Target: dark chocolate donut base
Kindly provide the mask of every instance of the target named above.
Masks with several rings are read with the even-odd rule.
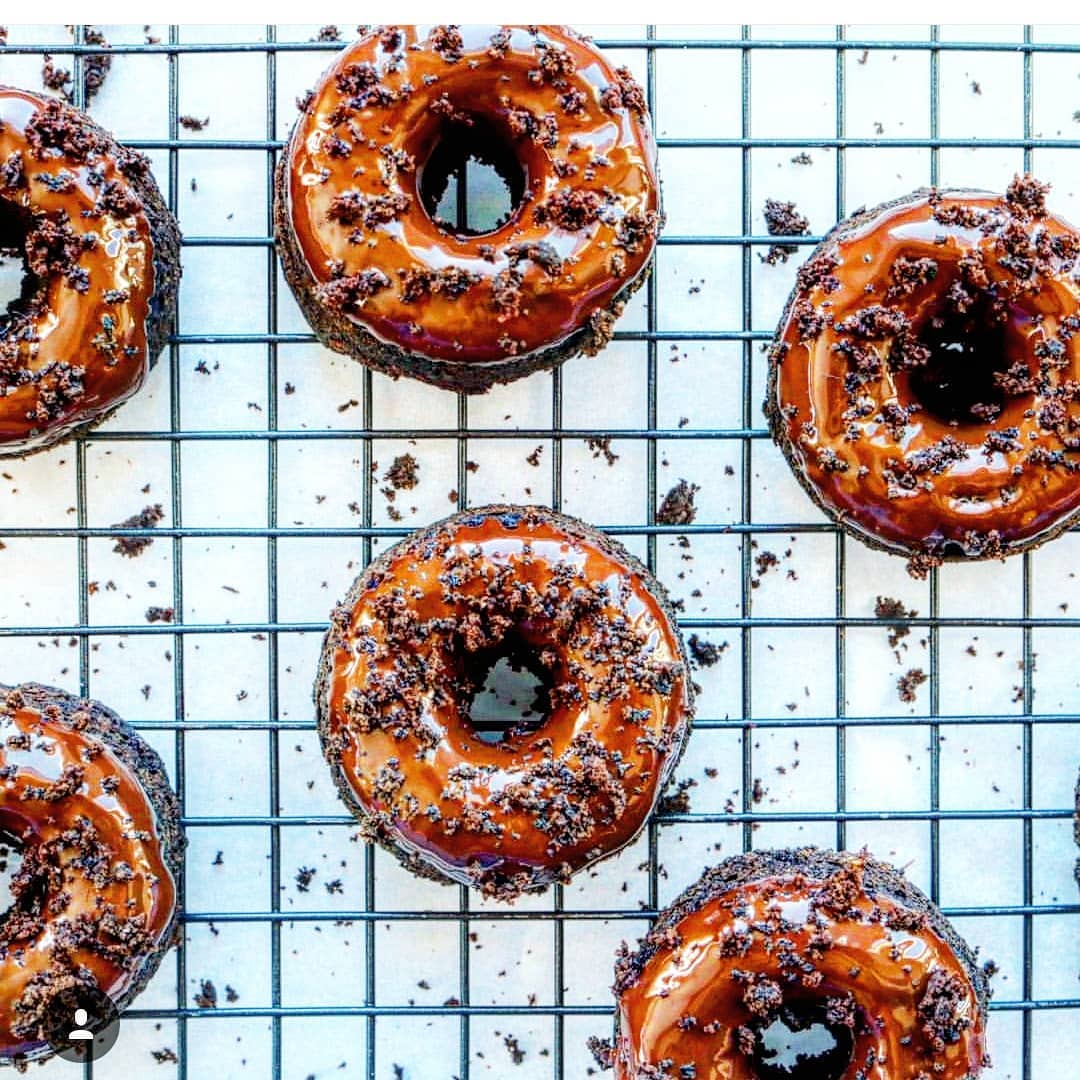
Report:
[[[670,947],[670,931],[684,918],[735,888],[772,877],[802,874],[814,880],[823,880],[844,869],[853,857],[850,853],[808,847],[754,852],[729,857],[709,870],[665,909],[636,952],[626,957],[616,974],[615,991],[620,992],[637,982],[652,957]],[[925,916],[929,927],[949,946],[963,967],[974,989],[980,1012],[984,1020],[991,991],[986,973],[977,962],[975,954],[935,904],[891,865],[864,854],[860,856],[863,873],[862,886],[870,896],[879,893],[896,903]]]
[[[149,224],[153,245],[154,290],[149,303],[150,310],[146,322],[147,348],[147,371],[152,370],[169,339],[173,326],[181,272],[181,234],[177,221],[169,209],[148,166],[144,173],[127,175],[128,182],[140,199]],[[0,446],[0,458],[21,458],[62,445],[75,437],[90,432],[112,416],[126,401],[118,401],[94,418],[72,429],[58,432],[55,437],[29,448],[5,451]],[[116,139],[87,116],[70,106],[63,106],[77,114],[107,142],[109,154],[114,154],[122,148]]]
[[[81,729],[103,742],[136,777],[154,811],[163,859],[176,883],[176,903],[172,918],[156,949],[145,956],[133,971],[128,987],[114,1003],[118,1011],[126,1009],[151,980],[167,952],[180,941],[182,884],[186,839],[182,827],[179,801],[170,784],[161,758],[123,719],[99,702],[74,696],[62,690],[36,683],[26,683],[15,686],[0,685],[0,694],[19,692],[27,706],[41,712],[49,705],[58,708],[63,719],[68,720],[77,712],[87,719],[80,719]],[[36,1056],[33,1060],[40,1060],[51,1055],[51,1051]]]
[[[624,287],[607,307],[593,316],[589,323],[564,340],[543,350],[494,362],[479,364],[430,359],[419,354],[407,352],[381,340],[344,315],[331,311],[314,296],[316,285],[290,226],[284,182],[285,156],[276,168],[274,206],[273,211],[276,245],[285,278],[306,320],[321,343],[328,349],[348,356],[383,374],[396,378],[404,375],[444,389],[479,395],[497,385],[508,383],[540,371],[549,370],[578,355],[596,356],[605,348],[611,339],[615,321],[622,315],[626,301],[646,282],[652,264]]]
[[[1059,521],[1039,535],[1022,541],[1006,540],[979,553],[958,553],[951,544],[943,550],[894,544],[863,528],[827,502],[802,468],[796,447],[787,434],[785,422],[777,403],[780,360],[776,355],[783,331],[800,296],[800,290],[796,285],[787,300],[770,349],[769,372],[763,409],[773,441],[779,446],[795,478],[814,504],[829,518],[851,536],[873,549],[908,558],[912,576],[925,577],[929,568],[949,562],[959,563],[1005,557],[1034,549],[1080,523],[1080,510]],[[807,262],[826,252],[832,243],[859,229],[885,212],[925,198],[934,189],[920,188],[906,195],[870,208],[861,208],[832,227],[808,256]],[[939,188],[936,192],[942,196],[987,196],[993,193],[975,189]]]
[[[554,521],[569,534],[591,541],[639,576],[673,627],[677,627],[677,617],[666,589],[640,561],[612,538],[579,520],[544,507],[528,507],[497,504],[460,512],[409,535],[382,553],[357,577],[341,605],[351,610],[364,592],[370,575],[387,572],[400,546],[416,544],[459,522],[511,513],[518,518],[532,514]],[[448,885],[460,885],[422,852],[404,843],[388,815],[374,813],[358,799],[339,763],[334,763],[327,755],[332,775],[340,797],[357,820],[364,838],[381,846],[397,858],[403,867],[420,877]],[[325,754],[328,748],[329,690],[335,651],[338,646],[338,632],[332,625],[325,635],[313,696],[320,739]],[[548,870],[537,870],[528,884],[508,879],[494,893],[499,899],[512,900],[525,893],[542,893],[553,884],[570,880],[559,875],[557,862]],[[667,766],[668,780],[673,776],[689,739],[693,707],[692,684],[687,680],[689,700],[686,735]],[[623,845],[603,853],[582,869],[590,868],[633,843],[648,822],[644,823]],[[677,637],[683,666],[690,669],[681,633]]]

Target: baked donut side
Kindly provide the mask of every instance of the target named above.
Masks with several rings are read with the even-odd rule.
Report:
[[[907,556],[917,576],[945,560],[999,557],[1029,549],[1068,528],[1080,515],[1080,397],[1075,390],[1080,373],[1080,285],[1076,273],[1080,234],[1045,208],[1046,187],[1029,177],[1017,178],[1003,197],[984,192],[926,189],[851,216],[831,230],[801,269],[772,343],[765,411],[771,432],[799,482],[822,511],[869,546]]]
[[[828,1061],[819,1063],[836,1080],[886,1080],[927,1075],[944,1080],[973,1080],[986,1064],[985,1023],[990,992],[987,976],[972,951],[936,906],[897,870],[869,855],[806,848],[752,853],[731,857],[709,870],[665,911],[635,953],[624,948],[616,967],[617,1024],[614,1047],[602,1055],[615,1069],[616,1080],[639,1080],[641,1076],[721,1075],[733,1080],[755,1080],[755,1062],[783,1075],[763,1032],[780,1017],[791,1031],[827,1026],[835,1041]]]
[[[55,1048],[48,1040],[55,1004],[90,991],[104,992],[121,1011],[141,992],[178,938],[184,840],[179,804],[157,752],[105,705],[38,684],[29,683],[0,689],[0,829],[22,853],[22,863],[12,881],[13,902],[0,923],[0,1059],[17,1063],[49,1056]]]
[[[20,456],[49,447],[101,422],[138,390],[171,334],[180,269],[180,232],[154,181],[147,158],[123,146],[80,111],[59,100],[0,85],[0,219],[9,235],[21,238],[27,271],[22,296],[0,318],[0,456]]]
[[[681,756],[692,717],[692,688],[673,610],[662,586],[621,545],[580,521],[544,508],[496,505],[463,512],[419,531],[386,551],[362,573],[334,614],[324,643],[314,694],[320,738],[339,792],[369,839],[381,844],[415,874],[445,883],[465,883],[503,901],[542,890],[627,845],[639,834]],[[470,722],[470,706],[490,667],[502,657],[531,670],[545,688],[544,718],[538,727],[514,726],[496,742],[482,740]]]
[[[275,234],[286,280],[321,343],[394,377],[404,374],[453,390],[475,392],[604,348],[626,301],[645,279],[661,223],[656,157],[644,94],[625,68],[615,68],[584,39],[562,27],[379,27],[342,52],[308,98],[276,171],[274,212]],[[507,219],[483,234],[461,232],[436,218],[428,183],[435,155],[456,144],[498,168],[518,199]]]

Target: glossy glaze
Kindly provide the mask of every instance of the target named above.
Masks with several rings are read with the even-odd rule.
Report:
[[[399,27],[401,45],[387,52],[380,27],[345,50],[322,79],[289,142],[286,180],[290,220],[314,283],[328,283],[335,261],[347,276],[373,267],[387,275],[391,286],[373,294],[351,318],[383,341],[430,358],[482,362],[531,353],[566,339],[643,271],[653,252],[652,235],[635,251],[626,251],[623,269],[611,271],[619,221],[629,213],[656,214],[659,208],[654,146],[647,118],[625,107],[605,108],[600,97],[616,80],[615,70],[589,43],[561,27],[461,26],[465,51],[454,63],[432,49],[432,26]],[[437,227],[422,206],[417,185],[441,125],[431,105],[445,94],[457,111],[482,116],[508,135],[526,173],[526,200],[503,226],[482,236],[455,236]],[[354,226],[327,220],[333,197],[349,189],[375,197],[401,193],[412,201],[399,218],[363,230],[362,242],[349,242]],[[573,232],[535,221],[534,207],[562,188],[610,193],[607,218]],[[546,240],[564,263],[554,276],[530,260],[516,264],[524,276],[522,313],[508,317],[493,306],[492,282],[511,265],[506,249]],[[355,64],[375,64],[381,84],[396,92],[407,82],[414,90],[399,101],[351,110],[346,121],[335,124],[333,115],[348,99],[334,80],[344,69]],[[399,287],[402,273],[458,267],[480,279],[461,296],[431,295],[406,303]],[[540,43],[564,47],[577,69],[565,77],[565,87],[583,94],[581,111],[570,116],[558,105],[562,90],[537,77]],[[507,118],[512,107],[556,118],[558,142],[552,147],[510,133]],[[387,175],[385,151],[403,151],[415,159],[416,168]],[[488,55],[492,37],[503,28],[510,32],[505,56]],[[346,157],[326,152],[335,136],[350,144]],[[559,177],[557,162],[578,167],[576,175]],[[592,157],[607,159],[588,176]]]
[[[937,1080],[959,1080],[979,1074],[984,1058],[984,1033],[978,1004],[964,970],[947,943],[928,927],[916,931],[888,928],[890,914],[903,911],[897,903],[880,895],[873,900],[863,892],[855,902],[859,917],[841,916],[808,902],[808,894],[823,883],[790,874],[736,886],[676,922],[677,945],[655,952],[633,985],[619,995],[615,1080],[640,1080],[646,1066],[668,1060],[674,1063],[670,1075],[679,1077],[679,1067],[693,1064],[695,1080],[756,1080],[751,1058],[739,1050],[736,1029],[755,1024],[755,1018],[742,999],[747,984],[733,972],[750,972],[774,981],[783,989],[784,1002],[824,1003],[829,997],[853,996],[860,1016],[851,1063],[840,1080],[914,1080],[931,1075]],[[972,1022],[959,1040],[934,1053],[922,1032],[916,1009],[932,973],[941,970],[960,978],[969,988],[958,1013]],[[801,974],[791,983],[792,966],[780,963],[785,954],[807,963],[814,987],[803,986]],[[730,956],[732,934],[751,934],[750,949]],[[823,949],[812,945],[825,934],[831,943]]]
[[[18,1018],[17,1003],[33,979],[58,970],[53,952],[61,938],[59,930],[112,913],[149,935],[158,946],[165,943],[177,906],[177,886],[162,854],[158,819],[136,776],[107,744],[77,725],[78,714],[62,714],[54,704],[55,715],[48,716],[26,700],[11,708],[8,690],[0,689],[0,830],[25,850],[50,844],[75,825],[90,826],[108,855],[108,884],[92,879],[89,872],[101,866],[81,867],[78,845],[63,845],[54,864],[60,877],[48,887],[42,901],[55,905],[36,934],[0,943],[0,1060],[20,1055],[34,1057],[44,1044],[11,1030]],[[84,945],[68,952],[71,962],[91,973],[99,989],[118,1002],[144,974],[143,956],[123,964]],[[61,797],[41,798],[40,791],[60,781],[68,767],[82,770],[81,781]]]
[[[932,218],[933,206],[1002,210],[1003,199],[978,192],[948,192],[934,204],[927,192],[857,217],[851,227],[842,226],[818,251],[835,258],[840,287],[831,293],[819,284],[799,292],[833,322],[811,341],[801,340],[795,307],[790,305],[776,337],[783,351],[766,408],[793,466],[828,510],[869,539],[898,550],[977,554],[985,537],[997,534],[1004,555],[1011,547],[1047,534],[1080,508],[1080,473],[1027,460],[1035,448],[1080,459],[1057,432],[1043,428],[1038,415],[1045,400],[1036,392],[1006,399],[1003,413],[993,423],[947,422],[926,409],[913,414],[899,440],[882,420],[881,406],[919,404],[908,371],[893,371],[884,363],[882,378],[862,388],[872,405],[865,416],[852,419],[844,383],[850,365],[834,347],[841,338],[834,325],[864,308],[882,303],[896,259],[932,258],[939,268],[933,282],[891,303],[908,317],[917,334],[940,308],[942,296],[957,278],[960,258],[981,252],[992,280],[1005,280],[997,237],[976,229],[940,224]],[[1080,337],[1061,336],[1064,320],[1077,313],[1080,283],[1070,265],[1059,263],[1057,273],[1039,276],[1039,287],[1011,305],[1004,339],[1011,361],[1022,361],[1034,375],[1039,369],[1037,347],[1061,337],[1067,361],[1050,376],[1055,387],[1080,378]],[[949,435],[968,447],[968,455],[913,490],[891,495],[886,470],[937,444]],[[1049,215],[1025,225],[1035,235],[1063,236],[1074,232],[1062,219]],[[984,451],[987,436],[1009,427],[1017,428],[1017,449]],[[844,472],[822,467],[821,451],[832,451],[848,466]],[[1080,416],[1080,404],[1066,406],[1073,419]],[[890,343],[876,342],[883,357]],[[859,437],[847,437],[853,425]]]
[[[545,512],[526,509],[503,514],[480,511],[407,541],[387,554],[375,574],[365,574],[335,620],[338,628],[329,638],[330,678],[320,692],[327,707],[325,735],[343,737],[337,768],[360,810],[391,821],[396,840],[432,863],[445,878],[476,884],[524,875],[532,887],[549,883],[620,847],[639,831],[675,764],[688,731],[690,699],[678,636],[662,603],[615,546]],[[472,602],[459,597],[447,604],[440,575],[463,572],[472,575],[462,592],[477,599],[485,592],[484,578],[510,567],[515,582],[549,596],[551,617],[521,621],[506,630],[506,639],[536,655],[551,649],[558,657],[549,674],[553,685],[572,683],[582,690],[582,700],[555,706],[537,732],[513,734],[496,745],[478,738],[469,721],[467,700],[453,688],[460,672],[460,643],[455,635]],[[395,675],[396,647],[386,647],[386,624],[374,606],[396,590],[406,590],[409,610],[431,633],[418,648],[428,666],[420,687],[425,743],[381,729],[359,731],[346,714],[345,697]],[[538,799],[559,798],[561,783],[537,778],[533,770],[554,758],[576,777],[586,767],[574,751],[574,739],[592,737],[611,754],[621,754],[623,808],[613,815],[606,795],[585,799],[594,824],[571,843],[556,843],[521,806],[498,805],[495,796],[515,785],[525,785]],[[589,694],[607,675],[612,661],[598,645],[609,619],[618,620],[637,641],[636,661],[670,673],[670,685],[658,690],[636,685],[617,695]],[[557,639],[553,629],[571,586],[557,583],[554,575],[560,566],[608,589],[605,610],[581,621],[569,642]],[[393,760],[405,775],[405,784],[393,799],[379,798],[377,777]],[[483,830],[460,826],[467,807],[490,815]],[[447,570],[447,562],[463,555],[469,560],[463,571]],[[464,769],[476,771],[450,784]],[[627,709],[641,710],[631,723]]]
[[[129,181],[110,155],[98,151],[81,160],[66,153],[36,152],[27,136],[27,127],[49,99],[22,90],[0,87],[0,163],[21,152],[27,182],[14,189],[0,183],[0,213],[43,215],[69,224],[79,238],[97,237],[93,247],[80,252],[76,265],[88,273],[88,291],[80,292],[59,272],[45,281],[45,308],[31,317],[28,329],[23,321],[5,323],[0,312],[0,341],[17,333],[31,337],[20,348],[18,370],[40,371],[55,363],[69,364],[81,371],[82,393],[44,420],[33,414],[41,399],[36,383],[18,381],[0,371],[0,453],[30,450],[54,442],[130,397],[140,386],[148,370],[147,323],[154,286],[153,250],[150,225],[141,208],[130,213],[94,212],[104,185],[114,183],[126,195],[134,195]],[[42,177],[55,178],[65,173],[71,178],[64,190],[53,190]],[[127,291],[129,299],[119,302],[106,298],[110,290]],[[94,343],[111,337],[108,351]]]

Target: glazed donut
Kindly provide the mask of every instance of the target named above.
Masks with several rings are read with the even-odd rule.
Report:
[[[537,507],[492,506],[458,514],[407,538],[384,553],[362,574],[331,618],[315,690],[320,736],[336,785],[367,834],[420,876],[471,885],[501,900],[542,889],[624,846],[639,833],[677,762],[690,726],[692,694],[683,650],[665,591],[646,569],[618,544],[573,518]],[[531,670],[546,689],[545,718],[537,730],[516,725],[497,742],[485,741],[470,721],[470,708],[487,672],[501,657]]]
[[[616,1080],[693,1077],[697,1080],[772,1080],[796,1076],[836,1080],[972,1080],[987,1063],[983,1044],[989,983],[970,950],[939,910],[895,869],[870,857],[808,848],[733,856],[709,871],[665,911],[635,954],[624,950],[616,967],[617,1036],[606,1055],[614,1065]],[[808,1056],[800,1069],[777,1053],[777,1035],[799,1048]]]
[[[0,828],[6,843],[21,850],[22,861],[10,884],[14,902],[0,920],[0,1061],[7,1064],[48,1056],[56,1047],[48,1036],[58,1018],[70,1022],[72,1009],[59,1018],[53,1012],[56,1001],[81,1002],[84,995],[104,994],[121,1010],[141,991],[176,938],[183,850],[179,805],[157,754],[124,722],[103,706],[36,683],[0,688]]]
[[[24,246],[26,274],[21,295],[0,318],[0,456],[19,456],[48,446],[97,423],[137,391],[169,335],[179,277],[179,231],[158,190],[145,157],[122,146],[84,114],[58,100],[0,86],[0,247]]]
[[[1080,235],[1045,208],[1046,187],[1029,177],[1017,177],[1003,198],[982,192],[925,190],[854,216],[835,227],[802,268],[773,343],[766,410],[772,433],[802,485],[819,507],[866,544],[907,555],[917,576],[945,559],[999,557],[1028,549],[1066,529],[1080,511],[1080,282],[1077,275]]]
[[[625,68],[614,68],[589,42],[563,27],[445,26],[378,27],[342,52],[307,99],[278,168],[274,216],[276,236],[286,278],[304,314],[322,343],[391,375],[405,374],[454,390],[476,392],[605,346],[626,298],[642,283],[661,223],[656,158],[644,93]],[[435,216],[450,173],[469,156],[495,167],[507,185],[515,208],[488,233],[460,232]]]

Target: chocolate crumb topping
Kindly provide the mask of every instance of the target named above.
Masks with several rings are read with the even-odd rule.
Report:
[[[369,268],[352,275],[336,279],[318,286],[317,291],[320,301],[332,310],[343,311],[358,310],[365,300],[383,289],[390,287],[391,282],[381,270]]]
[[[615,81],[604,89],[600,98],[602,106],[609,111],[614,111],[620,107],[628,109],[640,117],[646,116],[648,111],[647,100],[644,90],[636,81],[627,67],[618,67],[615,72]]]
[[[604,205],[604,200],[599,193],[590,189],[578,189],[565,187],[558,189],[543,203],[537,205],[533,210],[534,219],[539,223],[551,222],[555,227],[569,231],[577,231],[587,227],[599,219]]]
[[[933,1050],[939,1053],[949,1045],[958,1042],[962,1033],[970,1027],[972,1020],[962,1012],[966,999],[963,984],[956,975],[937,968],[930,973],[924,992],[917,1006],[917,1013],[923,1033]]]
[[[454,63],[460,60],[464,53],[464,42],[458,26],[454,25],[441,25],[435,27],[431,35],[431,48],[449,63]]]

